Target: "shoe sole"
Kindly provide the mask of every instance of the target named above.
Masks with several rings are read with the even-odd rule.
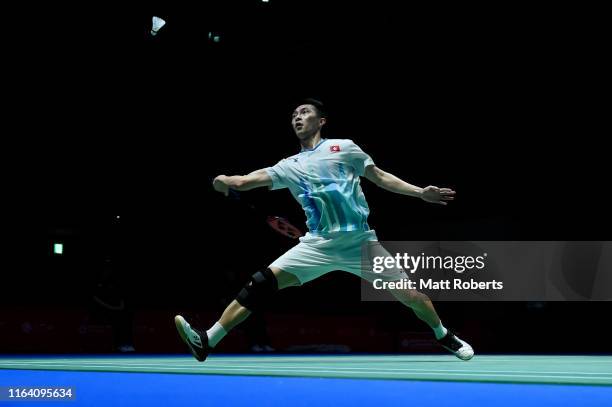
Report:
[[[472,355],[468,357],[462,357],[457,353],[451,349],[443,345],[442,346],[443,348],[447,350],[461,360],[466,361],[468,361],[473,358],[474,354],[473,352]]]
[[[193,348],[188,340],[186,332],[184,327],[187,323],[185,319],[181,316],[177,315],[174,319],[176,327],[180,337],[187,346],[192,354],[198,361],[203,362],[206,358],[201,358]]]

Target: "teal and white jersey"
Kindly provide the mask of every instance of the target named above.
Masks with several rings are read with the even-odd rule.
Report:
[[[282,160],[275,165],[265,169],[272,179],[272,189],[289,188],[293,196],[301,205],[305,212],[309,231],[313,234],[325,234],[339,232],[370,230],[367,221],[369,209],[360,185],[360,176],[363,176],[366,167],[374,164],[373,160],[350,139],[322,139],[319,144],[312,149],[306,149],[291,157]]]

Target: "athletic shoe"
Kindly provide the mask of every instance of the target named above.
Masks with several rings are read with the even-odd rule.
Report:
[[[181,338],[188,346],[190,351],[197,360],[201,362],[205,361],[212,348],[208,344],[208,338],[206,332],[193,328],[190,325],[180,314],[175,317],[175,324]]]
[[[466,342],[460,339],[456,336],[449,330],[446,335],[442,338],[437,340],[439,344],[452,353],[460,359],[465,361],[469,360],[474,356],[474,352],[472,347]]]

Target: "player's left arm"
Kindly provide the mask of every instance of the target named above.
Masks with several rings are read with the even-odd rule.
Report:
[[[369,180],[378,186],[386,190],[396,193],[420,198],[427,202],[439,204],[443,205],[447,205],[447,201],[453,201],[456,192],[449,188],[441,188],[434,186],[430,186],[423,188],[410,184],[391,174],[382,170],[374,165],[369,165],[365,170],[364,176]]]

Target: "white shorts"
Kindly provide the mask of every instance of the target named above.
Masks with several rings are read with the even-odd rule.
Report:
[[[380,244],[366,242],[378,242],[377,237],[374,230],[363,231],[340,232],[322,236],[308,233],[299,239],[300,243],[289,250],[269,265],[296,276],[302,285],[334,270],[341,270],[351,273],[369,281],[376,279],[381,279],[385,281],[395,281],[408,278],[404,270],[396,268],[386,270],[382,273],[374,273],[367,259],[373,256],[391,256]],[[366,247],[368,251],[362,252],[362,247]]]

